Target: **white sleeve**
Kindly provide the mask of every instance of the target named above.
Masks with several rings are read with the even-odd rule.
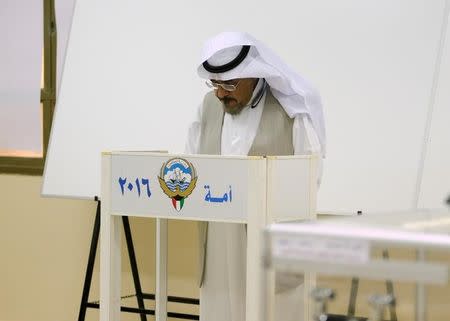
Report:
[[[321,144],[308,116],[305,114],[301,114],[296,116],[294,120],[293,131],[293,136],[294,154],[298,155],[305,154],[310,155],[308,154],[316,153],[319,155],[318,170],[318,185],[319,187],[322,177],[323,165],[323,161],[321,148]]]
[[[184,152],[187,154],[196,154],[199,152],[199,148],[201,129],[202,109],[203,105],[201,104],[200,104],[193,120],[189,126],[188,130],[186,143]]]

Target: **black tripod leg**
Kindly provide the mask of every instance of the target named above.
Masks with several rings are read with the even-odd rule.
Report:
[[[131,231],[128,217],[123,215],[123,223],[126,240],[132,272],[136,294],[137,299],[139,308],[143,310],[145,309],[143,297],[140,280],[137,265],[131,233]],[[145,312],[140,313],[141,321],[147,321]]]
[[[356,302],[359,284],[359,278],[352,278],[351,284],[351,288],[349,300],[347,315],[351,317],[355,316],[355,312]]]
[[[395,303],[389,307],[390,313],[390,320],[393,321],[397,321],[396,309],[396,305]],[[395,299],[394,291],[393,282],[389,280],[386,281],[386,286],[387,294],[389,294],[393,296]],[[383,258],[386,260],[390,259],[389,258],[389,254],[387,249],[384,249],[383,252]]]
[[[88,302],[90,289],[95,261],[97,246],[99,238],[100,226],[100,201],[97,201],[97,207],[94,226],[91,242],[90,249],[86,271],[84,284],[82,296],[79,313],[78,321],[84,321]]]

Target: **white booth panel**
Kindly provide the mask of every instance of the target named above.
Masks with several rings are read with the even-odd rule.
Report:
[[[427,147],[423,171],[423,176],[418,207],[423,208],[440,208],[447,207],[444,202],[450,195],[450,89],[450,27],[447,25],[445,44],[442,56],[435,103],[433,107],[429,136],[427,142]]]

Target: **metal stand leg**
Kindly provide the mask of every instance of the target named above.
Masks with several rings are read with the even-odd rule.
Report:
[[[396,305],[394,301],[394,304],[389,305],[390,316],[390,320],[393,321],[397,321],[396,309]],[[393,283],[392,281],[388,280],[386,282],[386,286],[387,294],[393,296],[391,297],[395,298]],[[388,250],[384,249],[386,250],[383,250],[383,258],[387,260],[389,259],[389,257]]]
[[[137,302],[140,309],[145,310],[143,295],[139,276],[136,259],[133,243],[132,239],[130,226],[128,216],[123,216],[122,218],[126,240],[129,256],[130,262],[136,293]],[[145,311],[140,314],[141,321],[147,321]]]
[[[100,201],[97,201],[97,206],[94,226],[92,236],[89,255],[88,260],[86,271],[84,284],[82,296],[79,313],[78,321],[84,321],[87,307],[92,277],[95,260],[98,241],[99,240],[100,224]]]
[[[87,309],[89,304],[88,302],[96,254],[100,231],[100,202],[96,197],[97,207],[89,254],[84,283],[82,296],[79,313],[78,321],[84,321]],[[131,267],[138,304],[140,311],[140,317],[141,321],[147,321],[145,310],[144,301],[137,265],[135,253],[132,239],[130,226],[128,217],[123,216],[123,223]]]
[[[426,291],[425,284],[423,283],[417,283],[416,286],[416,294],[415,317],[415,321],[425,321],[427,320],[426,297]],[[424,262],[426,259],[426,254],[424,249],[422,248],[416,250],[417,261]]]
[[[352,278],[351,284],[351,288],[349,301],[347,314],[349,317],[353,317],[355,316],[355,312],[356,302],[359,284],[359,278]]]

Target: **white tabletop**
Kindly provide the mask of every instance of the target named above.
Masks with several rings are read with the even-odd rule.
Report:
[[[423,211],[397,212],[334,218],[328,217],[318,221],[274,224],[267,228],[270,234],[306,235],[310,236],[365,240],[375,243],[402,246],[413,246],[429,248],[435,248],[450,249],[450,211],[435,211],[421,210]]]

